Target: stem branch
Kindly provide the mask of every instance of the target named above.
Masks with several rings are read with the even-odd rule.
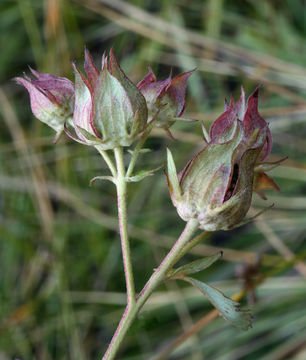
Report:
[[[211,234],[211,232],[203,231],[198,235],[185,244],[185,245],[177,256],[174,260],[172,264],[173,265],[177,262],[188,252],[194,247],[208,238]]]
[[[139,140],[134,150],[127,170],[126,175],[127,178],[130,177],[133,171],[138,157],[140,152],[152,129],[152,125],[149,125],[147,129],[143,134]]]
[[[195,220],[191,220],[187,222],[184,230],[179,238],[162,262],[149,279],[138,296],[136,303],[131,306],[127,306],[121,320],[109,346],[102,360],[113,360],[123,339],[134,320],[148,298],[154,290],[163,280],[167,272],[185,245],[190,239],[198,227],[198,222]]]
[[[103,158],[108,166],[114,178],[115,177],[117,176],[117,171],[115,165],[114,165],[112,160],[109,156],[107,152],[108,151],[103,150],[98,146],[96,146],[96,148]]]

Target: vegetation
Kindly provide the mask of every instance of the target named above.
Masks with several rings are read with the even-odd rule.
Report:
[[[64,136],[54,146],[52,130],[32,117],[27,92],[12,81],[30,66],[40,71],[73,78],[70,61],[75,61],[82,67],[84,44],[90,50],[97,65],[103,52],[113,47],[126,73],[137,83],[146,74],[148,63],[162,79],[168,75],[171,68],[175,74],[197,68],[188,81],[186,117],[202,120],[209,126],[222,111],[224,98],[232,94],[238,100],[242,84],[249,95],[260,83],[260,112],[270,124],[274,146],[268,161],[289,158],[270,172],[283,193],[267,192],[266,202],[254,194],[250,217],[274,202],[274,207],[251,223],[230,232],[218,232],[205,237],[186,259],[192,261],[223,250],[223,258],[195,277],[215,285],[226,294],[240,300],[254,315],[253,328],[243,332],[222,320],[201,293],[182,282],[168,282],[156,290],[128,334],[118,358],[130,360],[155,359],[255,359],[302,359],[306,357],[305,261],[306,199],[306,86],[305,3],[297,0],[277,2],[202,0],[145,0],[62,0],[2,0],[0,6],[1,17],[0,98],[1,136],[0,207],[0,359],[79,360],[100,359],[119,321],[126,302],[114,187],[109,182],[97,182],[89,187],[90,178],[107,173],[107,168],[94,149],[74,143]],[[171,203],[165,179],[161,171],[137,184],[130,184],[128,200],[130,229],[136,289],[140,289],[185,227]],[[145,146],[155,150],[141,156],[138,168],[154,169],[166,162],[166,147],[171,148],[178,170],[203,146],[201,124],[178,122],[170,129],[177,141],[172,140],[162,131],[154,130]]]

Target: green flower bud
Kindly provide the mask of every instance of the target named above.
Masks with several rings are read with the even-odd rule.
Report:
[[[244,103],[244,92],[236,106],[232,101],[225,111],[213,124],[210,132],[211,140],[187,165],[179,175],[177,175],[173,159],[171,154],[168,150],[168,185],[173,203],[182,219],[186,221],[193,219],[197,220],[201,229],[209,231],[228,230],[238,225],[242,221],[250,207],[252,196],[255,172],[255,168],[260,158],[267,156],[270,150],[271,138],[267,123],[259,115],[257,110],[258,96],[258,89],[250,96],[246,112],[242,107]]]
[[[30,69],[34,78],[25,75],[24,78],[19,77],[15,78],[16,82],[24,86],[29,92],[32,111],[36,118],[45,123],[55,130],[57,133],[56,139],[64,131],[64,122],[71,121],[72,117],[74,102],[74,87],[71,81],[62,77],[58,77],[48,74],[44,74],[32,69]]]
[[[103,55],[102,64],[102,70],[99,72],[94,64],[88,50],[85,53],[85,68],[87,79],[73,64],[75,75],[75,105],[73,119],[73,130],[66,128],[67,134],[75,140],[88,145],[98,145],[102,150],[106,150],[114,148],[118,146],[128,146],[147,128],[147,111],[146,102],[142,94],[137,88],[126,76],[119,65],[112,50],[108,59]]]

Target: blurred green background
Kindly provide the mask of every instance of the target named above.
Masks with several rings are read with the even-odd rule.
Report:
[[[10,80],[28,70],[28,65],[40,71],[73,78],[69,61],[75,60],[82,67],[85,43],[98,65],[103,52],[113,47],[125,71],[136,82],[146,74],[149,64],[162,80],[172,69],[175,74],[197,67],[188,84],[186,117],[204,120],[207,126],[222,112],[224,99],[232,94],[238,99],[241,83],[249,95],[259,83],[263,85],[260,96],[260,112],[270,124],[274,143],[270,162],[288,156],[284,163],[269,173],[281,188],[283,193],[267,192],[268,200],[264,201],[254,195],[251,215],[274,202],[274,207],[252,223],[230,232],[218,232],[194,249],[185,261],[212,254],[222,248],[224,252],[224,258],[197,277],[216,286],[230,297],[246,285],[249,293],[241,300],[254,314],[253,328],[244,333],[220,318],[205,298],[189,286],[175,282],[159,287],[147,304],[129,333],[118,358],[131,360],[164,359],[218,360],[255,359],[273,360],[284,359],[306,360],[306,262],[306,18],[306,1],[206,0],[129,0],[0,0],[0,34],[1,44],[0,67],[0,195],[0,359],[79,360],[100,359],[121,316],[125,303],[125,294],[119,237],[117,231],[115,190],[111,183],[100,182],[89,188],[89,180],[94,176],[107,174],[106,166],[94,150],[70,141],[64,135],[56,146],[51,143],[54,135],[51,129],[32,117],[27,91]],[[139,290],[174,242],[184,225],[172,206],[163,174],[160,170],[156,175],[129,186],[129,215],[136,286]],[[165,148],[169,145],[180,170],[193,154],[203,146],[200,123],[176,123],[172,129],[177,141],[173,142],[162,132],[155,131],[146,144],[155,151],[142,156],[139,168],[153,168],[165,162]],[[182,334],[195,326],[199,322],[198,330],[170,352],[169,346]]]

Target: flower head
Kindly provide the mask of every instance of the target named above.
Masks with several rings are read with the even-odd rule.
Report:
[[[137,85],[137,87],[141,92],[145,98],[147,103],[149,117],[149,121],[155,118],[155,126],[167,129],[177,120],[181,117],[185,109],[185,96],[188,77],[192,74],[194,70],[189,71],[181,74],[172,79],[171,78],[171,73],[168,78],[158,82],[151,68],[149,68],[149,72]]]
[[[270,152],[272,143],[270,131],[266,122],[258,113],[258,88],[248,99],[246,107],[243,88],[240,100],[235,104],[233,100],[225,106],[225,111],[212,125],[210,131],[210,140],[202,150],[190,160],[186,167],[177,175],[171,153],[168,151],[168,183],[172,201],[182,219],[186,221],[197,218],[200,228],[208,231],[227,230],[239,225],[250,207],[254,185],[255,167],[259,165],[259,161],[265,159]],[[264,185],[261,179],[267,180],[267,176],[256,176],[257,188],[262,189]],[[271,178],[268,187],[278,189]]]
[[[147,109],[145,100],[143,96],[134,84],[129,80],[120,67],[112,50],[108,58],[103,54],[101,72],[96,67],[89,52],[85,49],[85,70],[87,78],[81,73],[77,67],[73,64],[75,76],[75,102],[73,120],[73,129],[65,128],[68,135],[78,141],[88,145],[98,145],[104,150],[110,149],[119,146],[129,146],[136,138],[147,127]]]
[[[16,82],[24,86],[29,91],[32,111],[36,118],[53,128],[58,134],[62,132],[64,128],[64,123],[69,120],[72,116],[74,101],[74,87],[71,81],[62,77],[58,77],[48,74],[43,74],[32,69],[31,71],[35,78],[33,79],[24,74],[24,78],[19,77],[15,78]]]

